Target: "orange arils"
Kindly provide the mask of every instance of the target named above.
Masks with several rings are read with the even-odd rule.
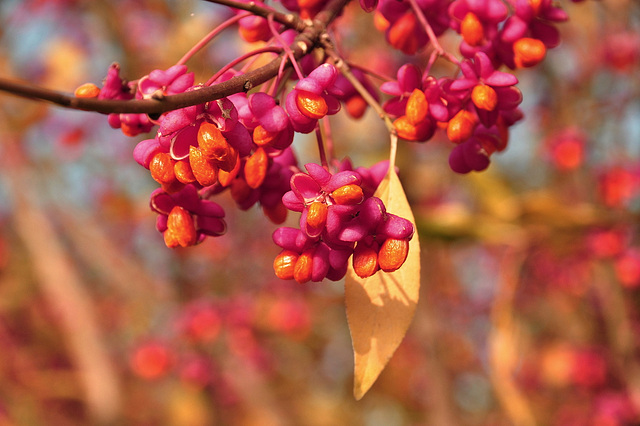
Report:
[[[416,29],[419,24],[413,11],[409,10],[401,17],[395,21],[387,33],[387,38],[390,44],[395,48],[401,50],[405,53],[411,55],[415,54],[420,46],[419,43],[418,37],[415,37]]]
[[[219,168],[228,172],[232,171],[240,161],[239,160],[239,155],[237,151],[233,146],[229,145],[229,149],[223,157],[219,159],[214,158]]]
[[[298,91],[296,95],[296,104],[300,112],[305,116],[312,119],[319,119],[324,117],[328,112],[328,107],[324,98],[320,95],[309,92]]]
[[[354,272],[361,278],[366,278],[375,274],[379,269],[377,252],[371,247],[363,243],[358,243],[355,248],[352,261],[353,263]]]
[[[332,197],[336,204],[345,205],[354,205],[358,204],[363,201],[364,196],[362,188],[358,185],[354,184],[349,184],[338,188],[331,193],[331,197]]]
[[[154,180],[161,184],[169,184],[175,181],[176,177],[174,171],[174,161],[168,153],[160,152],[155,155],[150,162],[149,169]]]
[[[120,127],[123,134],[130,137],[133,137],[139,134],[141,132],[134,126],[132,126],[126,123],[121,123],[121,127]]]
[[[384,32],[389,28],[390,24],[389,22],[380,12],[376,11],[375,13],[374,11],[374,18],[373,20],[375,28],[380,32]]]
[[[323,227],[326,222],[328,211],[328,206],[324,203],[315,201],[308,206],[307,216],[306,220],[308,225],[312,228],[317,229]]]
[[[270,132],[266,130],[259,124],[253,131],[253,140],[256,145],[261,146],[269,145],[273,141],[275,140],[279,133]]]
[[[448,138],[454,143],[458,144],[467,140],[472,136],[477,123],[474,115],[470,112],[465,110],[461,110],[449,121],[446,130]]]
[[[472,91],[471,98],[474,104],[477,108],[482,109],[488,111],[492,111],[496,108],[498,100],[497,94],[495,90],[491,87],[483,84],[479,84],[474,87]]]
[[[249,157],[247,159],[244,168],[245,179],[249,187],[255,189],[262,185],[266,175],[268,167],[268,157],[264,148],[260,147]]]
[[[240,36],[247,42],[252,43],[268,39],[271,35],[268,25],[256,25],[251,27],[240,26],[238,27]]]
[[[407,258],[409,247],[409,241],[390,238],[385,240],[378,253],[378,262],[381,269],[386,272],[392,272],[400,268]]]
[[[230,147],[226,139],[220,130],[214,124],[204,121],[200,125],[197,136],[198,146],[206,156],[218,159],[224,158],[228,155],[229,147]]]
[[[540,10],[540,5],[541,7],[542,0],[529,0],[529,3],[533,10],[535,15],[538,15]]]
[[[428,104],[424,91],[415,88],[409,97],[408,100],[405,111],[406,116],[410,123],[415,125],[425,120],[428,114]]]
[[[293,277],[298,283],[303,284],[311,280],[312,275],[313,263],[313,259],[314,249],[308,249],[303,252],[298,258],[295,263]]]
[[[294,274],[295,266],[299,257],[298,254],[290,250],[285,249],[278,254],[274,260],[273,265],[274,271],[277,277],[284,280],[294,279]]]
[[[354,95],[346,100],[345,104],[347,111],[352,118],[358,119],[362,117],[366,111],[368,105],[362,96],[358,95]]]
[[[168,248],[175,248],[179,246],[180,245],[176,235],[172,231],[167,229],[164,233],[163,236],[165,244]]]
[[[484,29],[482,23],[474,13],[468,12],[465,16],[461,23],[460,30],[462,36],[465,42],[471,46],[478,46],[482,44],[484,40]]]
[[[286,219],[288,214],[288,210],[285,205],[281,201],[273,207],[267,207],[263,205],[263,211],[270,221],[275,224],[280,224],[284,223]]]
[[[74,94],[76,97],[87,98],[93,98],[97,97],[100,93],[100,89],[95,84],[91,83],[86,83],[76,88]]]
[[[546,48],[543,42],[537,39],[531,38],[522,38],[514,42],[513,48],[515,65],[522,68],[525,67],[531,67],[537,64],[543,60],[546,54]]]
[[[194,176],[200,185],[205,186],[209,186],[214,184],[217,182],[218,168],[200,149],[192,145],[189,150],[189,162]]]
[[[240,170],[241,165],[241,161],[238,160],[236,155],[236,161],[235,165],[231,171],[227,171],[220,167],[218,174],[218,180],[220,184],[224,187],[226,187],[230,185],[232,181],[236,178]]]
[[[230,190],[232,198],[237,204],[241,204],[244,201],[251,195],[252,190],[253,189],[249,187],[244,179],[239,178],[239,179],[233,179],[230,186]]]
[[[180,206],[174,206],[168,216],[167,223],[167,229],[165,232],[165,242],[168,247],[172,248],[178,246],[187,247],[195,244],[197,240],[197,235],[193,219],[191,215],[187,210]]]
[[[174,162],[174,172],[176,177],[178,181],[184,184],[188,184],[192,183],[196,181],[196,179],[191,168],[189,161],[185,159]]]
[[[433,135],[434,128],[430,120],[425,120],[417,124],[412,124],[406,115],[398,118],[393,123],[400,138],[410,141],[425,141]]]
[[[298,5],[300,9],[300,17],[303,19],[312,19],[322,8],[324,1],[322,0],[298,0]]]
[[[302,9],[312,9],[316,8],[322,4],[324,2],[321,0],[298,0],[297,2],[299,7]]]

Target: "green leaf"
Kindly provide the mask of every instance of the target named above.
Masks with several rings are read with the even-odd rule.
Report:
[[[357,400],[361,399],[374,383],[403,339],[414,315],[419,296],[420,278],[420,249],[417,231],[411,240],[407,260],[400,269],[390,273],[379,271],[371,277],[363,279],[356,275],[351,264],[345,280],[345,299],[347,316],[354,350],[354,395]],[[392,166],[389,172],[376,191],[375,196],[381,198],[389,212],[408,219],[415,225],[414,217],[401,184]]]

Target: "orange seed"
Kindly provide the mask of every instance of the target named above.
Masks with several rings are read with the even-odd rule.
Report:
[[[167,225],[168,229],[164,232],[170,231],[171,243],[175,239],[181,247],[187,247],[195,244],[197,240],[197,235],[194,223],[193,218],[187,210],[180,206],[174,206],[168,216]]]
[[[218,180],[220,184],[224,187],[228,187],[231,183],[237,176],[240,170],[241,165],[241,161],[237,158],[235,165],[231,171],[227,171],[222,168],[219,168],[218,176]]]
[[[432,136],[435,129],[430,120],[426,120],[416,125],[412,124],[406,115],[398,118],[393,123],[400,138],[410,141],[426,141]]]
[[[275,258],[273,263],[274,271],[277,277],[284,280],[294,279],[294,271],[296,263],[298,259],[298,254],[292,251],[284,249]]]
[[[267,207],[263,205],[263,211],[270,221],[275,224],[280,224],[284,223],[286,219],[288,214],[288,210],[285,205],[281,201],[273,207]]]
[[[358,185],[354,184],[349,184],[338,188],[331,193],[331,196],[336,203],[342,205],[354,205],[358,204],[363,201],[364,196],[362,188]]]
[[[356,245],[352,260],[354,271],[360,278],[366,278],[375,274],[380,269],[378,263],[378,254],[372,247],[360,242]]]
[[[253,139],[254,143],[259,146],[263,146],[268,145],[275,140],[278,134],[276,131],[276,133],[270,132],[266,130],[259,124],[253,131]]]
[[[427,116],[428,112],[428,104],[424,91],[415,88],[409,97],[406,107],[406,116],[410,123],[415,125],[425,120]]]
[[[170,184],[176,180],[173,163],[174,161],[168,153],[160,152],[155,155],[150,162],[149,169],[154,180],[161,184]]]
[[[543,42],[537,39],[531,38],[521,38],[515,42],[513,46],[514,56],[514,61],[517,66],[522,68],[535,66],[545,58],[546,52],[546,48]]]
[[[309,92],[298,91],[296,97],[296,104],[301,113],[307,117],[313,119],[319,119],[324,117],[328,112],[328,107],[324,98],[320,95]]]
[[[328,206],[324,203],[316,201],[310,204],[308,208],[307,216],[306,220],[308,225],[312,228],[316,229],[324,226],[327,218]]]
[[[392,272],[400,268],[407,258],[409,247],[409,243],[407,240],[403,240],[388,238],[381,246],[378,255],[378,262],[381,269],[386,272]]]
[[[482,44],[484,40],[484,29],[482,23],[474,13],[468,12],[463,19],[461,23],[460,31],[463,38],[465,42],[471,46],[478,46]]]
[[[308,249],[303,252],[297,259],[295,264],[293,277],[298,283],[303,284],[311,280],[312,274],[313,264],[313,260],[312,258],[314,253],[314,249]]]
[[[211,123],[205,121],[200,124],[197,136],[198,146],[206,156],[218,159],[224,157],[228,154],[229,144],[224,136],[217,126]]]
[[[218,168],[213,161],[208,158],[200,149],[192,145],[189,150],[189,163],[194,176],[200,185],[205,186],[209,186],[214,184],[217,182]]]
[[[481,109],[488,111],[492,111],[496,108],[498,100],[497,94],[495,90],[490,86],[482,84],[479,84],[474,87],[472,91],[471,98],[475,106]]]
[[[465,110],[461,110],[449,121],[446,130],[448,138],[454,143],[458,144],[467,140],[472,136],[477,123],[474,115],[470,112]]]
[[[74,94],[76,97],[87,98],[93,98],[97,97],[100,93],[100,89],[95,84],[91,83],[86,83],[76,88]]]
[[[247,159],[244,168],[245,179],[249,187],[255,189],[262,185],[266,176],[268,165],[268,157],[264,148],[260,147]]]
[[[185,159],[181,159],[183,160],[176,161],[174,165],[174,172],[176,177],[178,181],[184,184],[190,184],[196,181],[196,179],[191,168],[189,161]]]

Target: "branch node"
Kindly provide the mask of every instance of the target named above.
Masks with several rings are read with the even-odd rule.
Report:
[[[151,99],[159,100],[163,100],[165,96],[162,90],[163,89],[158,89],[151,94]]]
[[[253,84],[250,80],[246,80],[243,85],[243,90],[245,93],[252,89],[253,88]]]
[[[309,45],[303,41],[298,41],[296,44],[304,56],[306,54],[309,48]]]

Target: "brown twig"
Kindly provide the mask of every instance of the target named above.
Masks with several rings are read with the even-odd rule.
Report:
[[[293,13],[282,13],[263,5],[259,5],[252,1],[246,3],[232,0],[203,0],[205,1],[241,10],[249,11],[254,15],[266,18],[270,15],[273,15],[273,20],[299,32],[305,31],[303,30],[309,25],[297,15]]]
[[[278,57],[264,66],[217,84],[192,91],[173,95],[165,96],[161,99],[127,100],[108,100],[92,98],[79,98],[65,93],[20,82],[0,78],[0,90],[9,93],[34,100],[47,101],[62,107],[104,113],[135,113],[158,114],[173,110],[220,99],[235,93],[245,92],[275,77],[278,73],[282,58]],[[320,37],[325,31],[329,24],[337,17],[350,0],[331,0],[324,9],[317,14],[315,18],[295,39],[291,46],[295,59],[299,59],[310,52],[319,42]],[[226,4],[229,0],[223,0]],[[221,0],[216,1],[222,4]]]

